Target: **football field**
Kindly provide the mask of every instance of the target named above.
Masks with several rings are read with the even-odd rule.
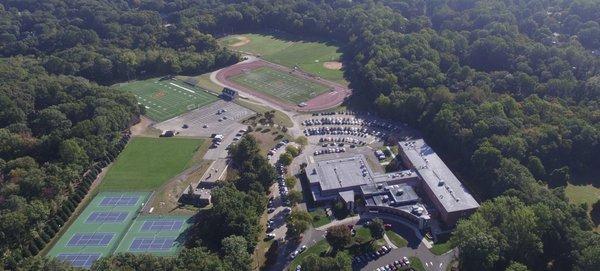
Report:
[[[268,67],[261,67],[232,77],[228,79],[243,86],[275,97],[293,104],[299,104],[328,91],[329,89],[327,86],[312,82],[288,73],[284,72]]]
[[[207,91],[176,80],[169,79],[165,80],[158,78],[154,78],[146,80],[129,82],[117,85],[117,88],[131,92],[138,98],[138,102],[142,104],[145,108],[147,117],[159,122],[172,118],[190,110],[201,107],[216,101],[218,97]]]

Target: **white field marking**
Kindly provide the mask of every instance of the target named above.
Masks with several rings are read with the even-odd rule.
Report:
[[[178,85],[177,85],[173,83],[169,83],[174,86],[182,89],[195,94],[197,93],[192,90]]]

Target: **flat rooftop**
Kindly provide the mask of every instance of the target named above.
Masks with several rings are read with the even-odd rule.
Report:
[[[436,196],[436,200],[440,202],[447,212],[453,212],[478,208],[479,205],[469,192],[445,164],[429,145],[428,146],[423,139],[421,139],[407,141],[399,142],[399,146],[407,157],[423,180],[425,185],[429,187]]]
[[[327,160],[319,161],[310,165],[307,169],[308,176],[311,183],[316,183],[318,182],[322,191],[334,190],[338,190],[346,188],[356,187],[367,184],[373,183],[373,173],[368,165],[365,157],[361,155],[357,155],[351,157]]]

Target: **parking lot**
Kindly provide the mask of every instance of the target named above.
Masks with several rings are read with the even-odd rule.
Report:
[[[154,127],[163,131],[171,130],[180,136],[188,136],[209,137],[214,134],[228,134],[240,127],[234,127],[239,121],[252,115],[255,112],[231,102],[220,100],[210,105],[191,111],[185,114],[154,125]]]

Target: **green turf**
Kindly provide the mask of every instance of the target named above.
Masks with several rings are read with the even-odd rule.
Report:
[[[49,252],[48,256],[56,257],[60,253],[99,253],[103,256],[110,255],[114,251],[137,214],[143,203],[147,200],[149,193],[145,192],[128,192],[124,193],[118,192],[102,192],[95,197],[71,226],[67,230]],[[115,234],[108,246],[104,247],[84,246],[70,247],[66,245],[72,237],[78,233],[95,233],[113,233]],[[128,212],[128,216],[123,223],[85,223],[89,216],[96,211],[113,211]],[[99,206],[100,202],[106,197],[115,196],[139,196],[137,203],[133,206]]]
[[[327,86],[315,83],[293,75],[267,67],[263,67],[231,77],[230,80],[236,83],[260,92],[262,92],[278,98],[284,101],[290,102],[293,104],[297,104],[304,102],[329,90]]]
[[[317,208],[309,213],[313,216],[313,219],[312,224],[315,228],[323,226],[331,222],[331,220],[323,208]]]
[[[600,199],[600,188],[595,187],[591,185],[574,185],[569,183],[565,189],[565,192],[567,197],[571,203],[578,204],[586,203],[590,206]]]
[[[169,237],[176,238],[175,245],[168,250],[164,251],[153,251],[152,254],[166,256],[170,256],[174,255],[183,248],[185,236],[184,234],[187,229],[193,224],[191,220],[190,216],[161,216],[145,215],[137,218],[133,223],[120,243],[115,252],[116,253],[123,253],[127,252],[134,253],[144,253],[137,251],[132,251],[130,248],[132,243],[136,238]],[[157,230],[151,231],[145,231],[141,229],[144,222],[151,219],[154,220],[180,220],[185,222],[180,229],[172,231],[164,231],[166,230],[158,231]]]
[[[148,80],[130,82],[117,85],[116,87],[123,90],[131,92],[137,97],[139,102],[146,108],[146,115],[150,118],[156,121],[163,121],[177,116],[192,109],[204,106],[217,100],[219,98],[207,91],[176,80],[161,80],[158,78],[146,79]]]
[[[412,268],[416,271],[424,271],[426,270],[424,266],[423,265],[422,261],[417,257],[409,257],[410,264]]]
[[[297,256],[289,265],[291,270],[295,270],[296,266],[300,264],[302,264],[303,259],[307,257],[308,255],[312,255],[321,256],[327,252],[331,249],[331,247],[326,240],[321,240],[309,247],[302,253]],[[340,253],[348,253],[345,251],[340,251],[342,252],[337,252]]]
[[[343,77],[343,71],[339,70],[332,70],[324,67],[323,63],[329,61],[339,61],[341,54],[337,46],[321,42],[297,41],[293,41],[284,35],[256,34],[241,34],[224,37],[220,41],[233,50],[245,52],[260,56],[266,60],[286,66],[291,67],[297,66],[305,71],[319,76],[325,79],[341,83],[346,83]],[[231,47],[231,45],[237,43],[242,36],[250,39],[250,42],[242,46],[236,47]]]
[[[452,244],[451,246],[450,242],[446,241],[446,242],[434,244],[432,248],[430,250],[433,254],[437,255],[441,255],[453,249]]]
[[[150,191],[159,187],[164,183],[185,169],[196,151],[203,142],[203,139],[171,138],[147,138],[139,137],[131,140],[109,170],[102,182],[100,188],[101,191],[129,191],[133,190],[138,191]]]
[[[405,247],[408,245],[408,241],[401,236],[395,232],[391,230],[386,230],[386,234],[392,243],[397,247]]]

